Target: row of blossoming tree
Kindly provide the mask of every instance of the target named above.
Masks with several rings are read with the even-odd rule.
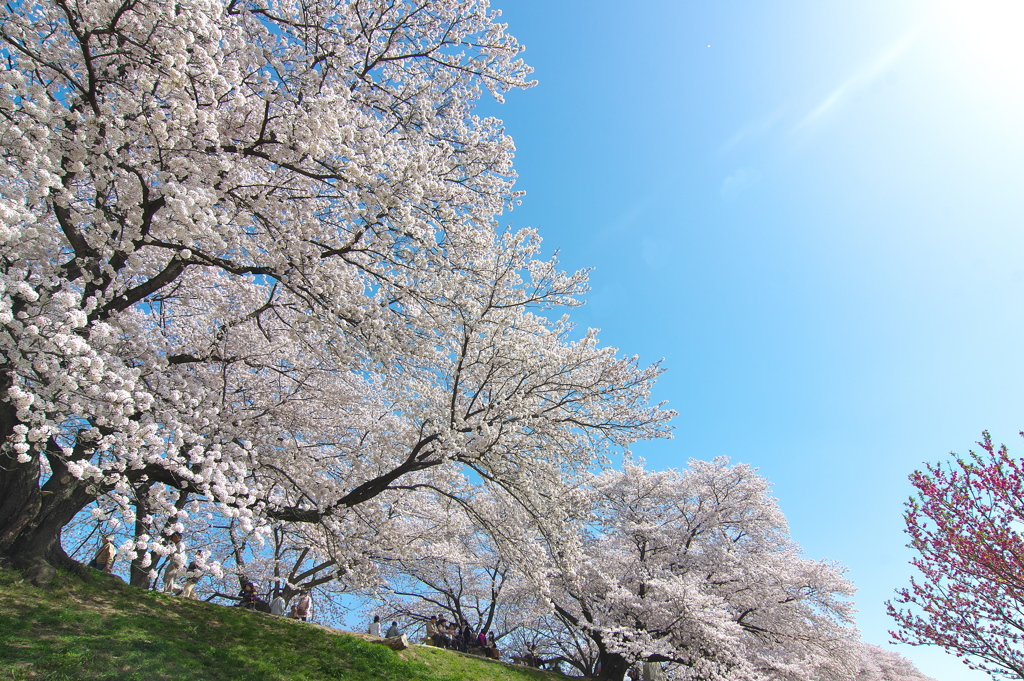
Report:
[[[804,558],[788,535],[786,522],[770,492],[768,482],[747,465],[692,460],[685,471],[653,471],[628,458],[622,467],[584,476],[562,494],[572,502],[562,510],[574,513],[553,533],[497,489],[482,490],[470,508],[426,496],[415,503],[378,547],[375,613],[416,623],[435,613],[495,633],[500,648],[532,652],[538,658],[580,676],[618,680],[639,663],[660,663],[668,678],[682,680],[928,681],[911,663],[894,653],[862,643],[852,621],[852,586],[836,564]]]
[[[608,456],[636,441],[667,436],[672,412],[648,399],[659,369],[599,345],[595,331],[576,332],[565,314],[587,289],[586,272],[567,273],[542,255],[535,232],[501,230],[500,216],[515,205],[513,146],[498,120],[474,114],[475,101],[532,85],[518,44],[484,0],[41,0],[0,6],[0,137],[4,154],[0,190],[0,560],[44,584],[58,567],[76,570],[94,532],[119,534],[131,584],[151,586],[161,564],[180,551],[175,536],[208,550],[199,565],[220,578],[273,580],[287,595],[308,587],[385,592],[395,609],[425,598],[462,616],[468,591],[490,589],[473,603],[479,620],[548,649],[580,671],[618,680],[637,661],[664,662],[679,679],[897,679],[871,671],[900,665],[856,643],[848,598],[852,589],[836,566],[800,558],[764,480],[744,466],[694,462],[688,472],[648,472],[635,461],[611,470]]]

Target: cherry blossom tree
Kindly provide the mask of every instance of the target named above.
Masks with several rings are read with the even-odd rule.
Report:
[[[600,347],[593,331],[580,335],[550,310],[577,304],[586,287],[586,273],[566,274],[540,257],[535,233],[501,234],[497,218],[516,202],[511,142],[497,120],[472,113],[479,96],[530,86],[518,44],[485,1],[290,0],[51,0],[3,5],[0,16],[5,68],[0,75],[0,131],[5,157],[0,183],[0,555],[44,581],[55,563],[74,567],[58,540],[63,527],[87,506],[135,530],[122,547],[141,572],[169,550],[167,536],[206,514],[218,513],[243,531],[269,537],[272,522],[307,522],[336,537],[365,526],[366,502],[381,499],[366,515],[386,520],[398,493],[422,484],[442,488],[464,467],[521,495],[523,504],[537,508],[549,487],[595,463],[607,448],[665,434],[670,412],[647,404],[651,383],[660,371]]]
[[[711,681],[754,678],[787,679],[852,678],[856,670],[855,637],[848,598],[854,589],[835,565],[803,558],[787,534],[785,520],[769,493],[768,482],[744,464],[730,466],[723,458],[711,462],[691,461],[688,471],[650,472],[635,462],[594,476],[589,484],[593,514],[576,547],[565,543],[552,555],[549,597],[560,619],[591,639],[601,665],[600,678],[620,680],[631,665],[643,661],[667,663],[672,678]]]
[[[253,532],[247,533],[239,532],[237,527],[229,527],[226,535],[230,542],[226,547],[215,542],[225,537],[225,533],[211,533],[207,535],[215,540],[213,556],[221,557],[219,574],[213,583],[215,595],[234,601],[240,600],[235,594],[247,583],[253,583],[257,593],[269,601],[280,595],[287,603],[302,590],[316,593],[317,613],[345,610],[337,597],[366,584],[365,560],[360,564],[341,562],[337,556],[351,556],[351,552],[334,550],[340,538],[325,536],[321,528],[315,525],[274,523],[268,540],[262,533]],[[346,537],[345,541],[359,539]]]
[[[918,670],[914,664],[899,654],[876,645],[866,644],[861,644],[861,650],[860,661],[856,681],[935,681],[930,677],[926,676]]]
[[[510,636],[508,645],[511,654],[525,660],[568,671],[570,675],[595,676],[601,654],[592,638],[558,613],[549,611],[527,621]]]
[[[962,456],[954,454],[951,463],[930,465],[909,477],[918,494],[907,502],[905,518],[915,555],[911,562],[920,574],[912,578],[910,587],[899,590],[895,603],[888,603],[888,611],[899,627],[891,634],[895,640],[916,645],[937,645],[962,658],[969,667],[986,671],[996,678],[1024,679],[1024,536],[1020,533],[1024,516],[1024,461],[1011,456],[1005,446],[996,447],[986,431],[978,451]]]
[[[377,565],[379,584],[368,593],[374,603],[372,610],[386,620],[395,617],[424,624],[431,615],[440,615],[453,622],[467,621],[475,631],[488,630],[500,641],[547,610],[529,582],[498,549],[488,530],[504,517],[503,509],[484,488],[475,493],[462,495],[472,501],[465,505],[450,497],[419,491],[403,498],[405,514],[376,539],[372,561]]]

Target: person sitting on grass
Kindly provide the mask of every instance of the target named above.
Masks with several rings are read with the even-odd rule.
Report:
[[[257,598],[257,593],[254,585],[250,580],[245,580],[239,593],[240,602],[239,603],[240,606],[248,609],[254,609]]]
[[[438,618],[438,622],[437,627],[438,631],[435,638],[437,646],[442,648],[453,649],[454,645],[453,639],[454,635],[454,629],[443,616]]]
[[[373,636],[380,638],[381,636],[381,619],[379,615],[375,615],[373,620],[369,627],[368,633]]]
[[[438,635],[438,624],[436,615],[432,615],[426,623],[425,628],[425,636],[424,640],[425,644],[434,646],[436,643],[436,639]]]
[[[487,628],[481,628],[481,631],[475,636],[471,642],[471,651],[477,654],[481,654],[486,657],[490,657],[490,654],[487,642]]]
[[[401,636],[402,634],[397,625],[397,621],[393,621],[386,633],[386,638],[390,638],[397,637]]]
[[[167,557],[163,577],[164,581],[163,590],[164,593],[177,593],[177,587],[175,581],[183,570],[185,565],[185,555],[182,548],[182,536],[180,532],[174,531],[166,540],[172,550]]]
[[[492,631],[488,636],[488,641],[486,646],[487,650],[488,657],[492,659],[499,660],[500,658],[500,651],[496,645],[495,637]]]

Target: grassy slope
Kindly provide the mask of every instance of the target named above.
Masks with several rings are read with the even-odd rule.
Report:
[[[23,583],[16,573],[0,570],[0,679],[153,681],[170,680],[377,681],[561,681],[565,676],[492,662],[418,645],[398,653],[353,636],[334,634],[316,626],[135,589],[117,580],[97,575],[87,582],[62,574],[45,590]]]

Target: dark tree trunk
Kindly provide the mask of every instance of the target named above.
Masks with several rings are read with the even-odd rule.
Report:
[[[585,627],[580,619],[569,611],[555,603],[554,608],[556,613],[567,626],[574,627],[583,632],[592,640],[598,650],[598,662],[602,672],[594,677],[602,681],[623,681],[630,665],[621,654],[610,652],[607,648],[601,633],[593,627]],[[581,609],[583,618],[592,626],[594,619],[587,607],[583,606]]]
[[[150,528],[142,520],[149,515],[148,496],[151,485],[144,483],[134,487],[136,514],[135,529],[134,533],[136,538],[143,534],[149,534]],[[130,584],[147,590],[151,585],[150,572],[151,564],[147,562],[147,567],[141,567],[146,558],[152,561],[152,553],[144,551],[140,552],[137,551],[136,556],[131,562],[129,572]]]
[[[0,455],[0,555],[7,555],[11,547],[32,523],[41,508],[41,498],[39,492],[39,467],[35,462],[19,463],[13,452],[5,448]],[[14,405],[0,398],[0,444],[4,444],[14,432],[14,427],[18,422]],[[5,370],[0,376],[0,397],[5,397],[11,385],[11,373]]]
[[[67,555],[60,543],[62,529],[82,510],[112,488],[76,479],[68,470],[68,461],[87,461],[95,454],[96,444],[86,431],[80,431],[71,452],[67,453],[52,439],[43,451],[51,470],[51,476],[42,483],[39,463],[35,456],[28,462],[20,463],[8,444],[19,421],[15,407],[6,399],[14,377],[8,365],[0,364],[0,563],[22,570],[33,583],[42,584],[52,579],[58,566],[84,575],[87,569]],[[145,492],[155,481],[181,490],[179,510],[187,498],[189,483],[157,464],[125,472],[129,482],[147,481]],[[149,570],[137,567],[138,560],[131,565],[131,581],[132,585],[149,586]]]
[[[0,561],[23,571],[29,580],[39,585],[50,582],[57,566],[81,573],[86,569],[67,555],[60,544],[60,536],[65,525],[96,497],[86,490],[87,484],[70,475],[63,460],[55,456],[47,456],[53,474],[41,485],[39,462],[35,458],[25,463],[18,463],[16,454],[6,447],[0,450]],[[1,371],[0,376],[0,446],[5,444],[19,422],[14,406],[5,399],[12,380],[10,371]],[[75,458],[87,456],[85,447],[79,447]]]
[[[32,583],[45,584],[55,575],[54,568],[59,567],[81,572],[84,568],[65,553],[60,543],[61,531],[83,508],[95,499],[94,495],[86,491],[86,483],[72,477],[60,461],[51,462],[55,472],[40,488],[38,463],[34,461],[19,465],[12,456],[2,455],[5,465],[0,466],[0,539],[0,555],[12,566],[23,571]]]
[[[611,653],[607,651],[601,645],[599,655],[599,660],[601,667],[601,674],[596,677],[602,681],[623,681],[630,666],[628,662],[620,655],[616,653]]]
[[[32,524],[41,511],[42,503],[39,486],[39,467],[37,462],[18,463],[14,455],[3,453],[0,457],[0,554],[8,554],[11,548]],[[0,402],[0,407],[8,406]]]

